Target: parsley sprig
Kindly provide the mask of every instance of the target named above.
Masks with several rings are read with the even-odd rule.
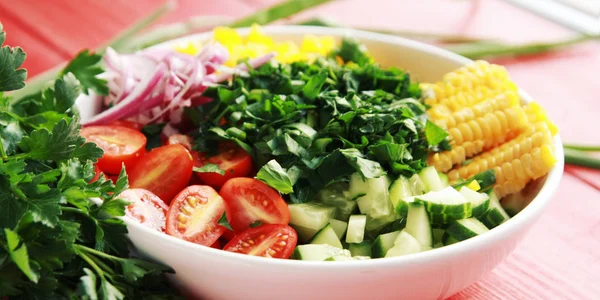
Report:
[[[130,244],[126,236],[126,226],[118,217],[124,215],[127,202],[117,197],[128,185],[124,169],[115,183],[102,177],[94,183],[88,183],[94,176],[94,163],[104,152],[94,144],[86,142],[79,134],[79,117],[74,105],[77,95],[90,89],[100,93],[107,90],[105,84],[95,76],[103,70],[96,65],[101,56],[85,51],[81,52],[49,87],[39,92],[17,100],[5,96],[2,92],[19,89],[25,85],[26,71],[20,68],[26,55],[22,49],[2,46],[5,36],[0,24],[0,128],[0,295],[16,299],[122,299],[126,297],[133,299],[145,299],[150,296],[168,298],[176,294],[165,283],[163,275],[169,268],[130,256]],[[99,203],[91,202],[90,198],[104,199]]]

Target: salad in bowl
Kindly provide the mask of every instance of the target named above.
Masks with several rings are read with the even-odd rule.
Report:
[[[82,118],[82,136],[105,151],[96,164],[97,175],[115,180],[126,173],[129,188],[118,196],[129,202],[125,217],[131,239],[142,254],[174,268],[178,281],[199,295],[215,299],[243,297],[245,289],[252,289],[252,299],[275,297],[278,291],[301,288],[290,279],[297,277],[313,288],[293,297],[327,297],[326,290],[336,286],[335,296],[359,295],[378,297],[397,291],[409,298],[439,298],[453,294],[489,270],[509,253],[548,200],[562,169],[562,154],[556,128],[542,108],[520,91],[503,67],[483,61],[472,62],[436,48],[389,36],[337,29],[256,26],[242,30],[220,27],[210,33],[187,37],[132,54],[120,54],[108,48],[104,60],[108,71],[101,75],[108,82],[109,94],[78,98]],[[479,250],[470,267],[457,271],[455,267]],[[363,270],[377,276],[393,276],[379,284]],[[394,277],[406,279],[406,286],[389,284]],[[377,292],[360,287],[359,282],[376,286]],[[426,290],[428,276],[440,274],[428,284],[435,288]],[[271,289],[260,288],[270,279],[274,282]],[[230,277],[232,288],[218,281]],[[270,273],[281,274],[280,278],[265,278]],[[211,278],[194,280],[202,275]]]

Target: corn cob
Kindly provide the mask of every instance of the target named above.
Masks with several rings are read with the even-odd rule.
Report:
[[[520,157],[525,154],[530,152],[534,149],[552,143],[552,135],[550,130],[545,122],[538,122],[531,127],[525,132],[516,138],[489,151],[475,157],[466,165],[450,171],[447,175],[450,181],[455,181],[460,178],[465,179],[469,178],[479,173],[507,162]]]
[[[550,129],[553,136],[558,132],[558,128],[556,126],[548,117],[546,112],[537,102],[532,102],[523,107],[530,123],[534,123],[542,121],[546,123]]]
[[[470,142],[466,142],[460,145],[453,146],[451,150],[433,154],[428,157],[428,165],[433,165],[437,171],[442,172],[446,172],[450,170],[454,165],[459,164],[463,162],[469,157],[471,157],[481,152],[484,146],[484,142],[480,140]]]
[[[543,176],[547,174],[557,161],[552,150],[551,145],[546,144],[534,149],[530,152],[523,155],[519,158],[502,164],[493,168],[496,175],[496,182],[494,190],[499,198],[519,191],[525,187],[527,183]]]
[[[527,118],[523,110],[520,106],[507,108],[503,110],[485,114],[483,117],[479,117],[459,125],[448,130],[449,134],[453,141],[454,145],[460,145],[466,142],[480,140],[484,142],[483,148],[488,149],[504,142],[510,138],[511,134],[520,133],[528,126]]]
[[[437,105],[431,108],[428,113],[433,121],[440,126],[447,128],[456,127],[458,124],[466,122],[485,115],[485,114],[515,106],[519,106],[519,97],[517,93],[513,91],[506,91],[497,94],[494,96],[469,107],[465,107],[450,114],[443,114],[442,109]]]
[[[441,81],[434,84],[425,84],[421,85],[422,89],[429,91],[434,94],[432,97],[427,97],[425,103],[429,105],[439,104],[442,100],[465,91],[469,91],[479,87],[486,87],[489,89],[516,90],[516,86],[509,79],[508,73],[504,67],[497,65],[491,65],[487,62],[483,61],[478,61],[458,69],[445,75]]]

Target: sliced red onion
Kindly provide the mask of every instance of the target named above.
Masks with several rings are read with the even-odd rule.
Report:
[[[266,63],[276,56],[276,53],[272,52],[260,57],[249,60],[247,64],[246,63],[242,63],[238,65],[230,72],[224,72],[218,75],[212,74],[209,76],[207,76],[207,81],[209,81],[217,83],[225,81],[231,78],[235,75],[248,71],[248,65],[254,69]]]

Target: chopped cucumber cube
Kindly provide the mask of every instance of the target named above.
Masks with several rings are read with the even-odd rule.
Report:
[[[412,191],[413,195],[422,195],[426,190],[425,186],[418,174],[414,174],[409,180],[410,187]]]
[[[314,237],[310,243],[313,244],[322,244],[331,246],[343,249],[341,242],[336,233],[330,224],[326,226],[317,233],[316,233]]]
[[[390,185],[390,181],[387,176],[383,176],[376,178],[371,178],[363,179],[357,172],[350,177],[350,187],[348,194],[355,198],[361,213],[369,216],[373,218],[378,218],[386,216],[393,212],[393,204],[390,202],[388,189]]]
[[[414,202],[409,204],[409,207],[405,231],[412,236],[423,246],[432,247],[433,245],[432,229],[430,223],[428,214],[423,204],[419,202]]]
[[[420,196],[416,196],[416,201],[422,201],[426,206],[428,212],[438,214],[444,214],[467,217],[470,217],[472,213],[471,203],[460,193],[450,186],[439,191],[434,191]]]
[[[364,241],[360,243],[355,243],[349,244],[348,248],[353,256],[365,256],[370,257],[372,256],[372,252],[371,247],[372,247],[372,243],[368,241]]]
[[[475,218],[469,218],[455,221],[446,229],[446,233],[450,236],[459,241],[462,241],[483,233],[490,231],[485,225]]]
[[[346,197],[346,192],[349,188],[349,184],[340,182],[327,187],[319,191],[317,195],[317,199],[322,203],[326,204],[335,208],[335,212],[334,217],[339,220],[347,221],[349,217],[355,210],[357,206],[356,202]]]
[[[316,203],[302,203],[300,204],[289,204],[288,207],[290,214],[290,224],[316,230],[319,230],[327,225],[329,221],[333,216],[335,208],[327,205]]]
[[[388,233],[379,235],[372,245],[372,258],[378,258],[385,257],[387,251],[393,247],[397,236],[399,235],[401,231],[396,231]]]
[[[386,253],[385,257],[390,257],[401,256],[421,252],[422,248],[421,244],[413,236],[409,234],[404,231],[402,231],[396,238],[394,242],[394,246],[390,249]]]
[[[346,236],[346,243],[359,243],[363,241],[365,232],[366,222],[367,217],[364,215],[352,215],[349,220],[348,225]]]
[[[490,193],[490,200],[489,209],[482,215],[477,218],[490,229],[495,227],[501,224],[510,219],[509,215],[506,213],[500,204],[498,199],[494,192]]]
[[[410,184],[408,178],[404,177],[405,176],[401,176],[391,185],[389,194],[390,196],[390,200],[396,212],[402,217],[405,218],[408,211],[408,203],[404,199],[411,197],[414,194],[410,188]]]
[[[296,225],[290,224],[294,229],[296,232],[298,236],[298,241],[301,243],[308,243],[320,229],[306,228],[305,227]]]
[[[335,232],[339,239],[341,240],[344,235],[345,235],[348,225],[348,223],[346,222],[334,219],[330,219],[329,222],[329,224]]]
[[[460,193],[471,203],[472,211],[472,217],[478,217],[485,213],[488,210],[490,202],[490,197],[486,194],[477,192],[468,187],[465,186],[460,189]]]
[[[424,185],[426,191],[428,192],[433,191],[437,191],[441,190],[445,187],[441,180],[439,175],[435,168],[436,167],[431,166],[424,168],[419,174],[419,176]]]

